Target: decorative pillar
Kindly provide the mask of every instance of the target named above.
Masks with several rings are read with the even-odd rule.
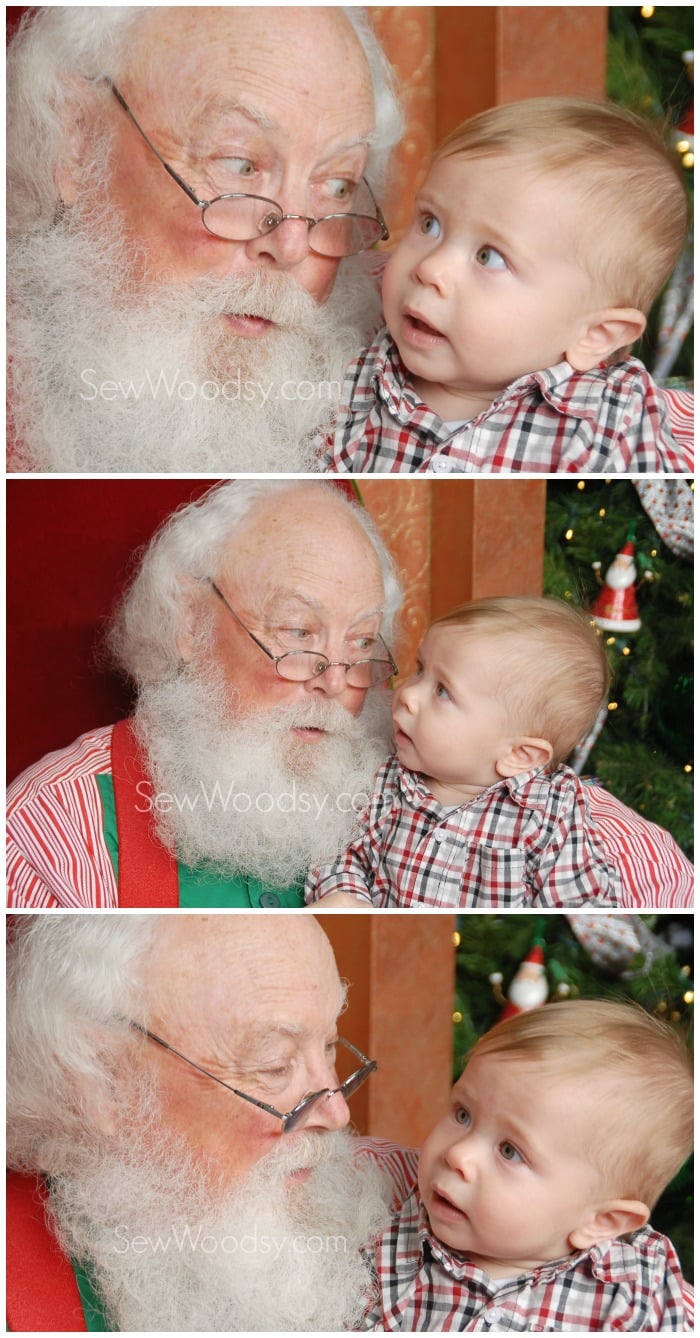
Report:
[[[538,480],[492,478],[453,480],[430,480],[404,477],[391,479],[359,478],[359,492],[400,569],[406,596],[401,616],[401,634],[395,649],[401,678],[412,672],[418,646],[428,623],[457,605],[486,595],[542,594],[546,483]]]
[[[534,96],[570,94],[599,98],[604,95],[607,53],[608,10],[606,6],[443,6],[367,7],[370,20],[397,75],[406,115],[406,134],[395,158],[386,213],[394,244],[410,220],[413,197],[426,172],[434,147],[463,120],[491,106]]]
[[[382,912],[319,913],[319,919],[332,944],[341,976],[349,981],[348,1008],[340,1023],[341,1033],[379,1063],[377,1072],[351,1100],[353,1125],[360,1133],[383,1137],[408,1146],[417,1146],[445,1111],[452,1080],[452,1013],[454,1006],[455,974],[454,917],[444,913]]]

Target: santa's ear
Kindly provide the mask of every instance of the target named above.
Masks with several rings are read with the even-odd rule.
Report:
[[[511,744],[507,752],[496,761],[495,768],[498,775],[504,778],[512,777],[523,772],[547,765],[553,756],[553,747],[547,740],[540,738],[520,737]]]
[[[180,622],[176,641],[178,650],[184,663],[190,663],[194,657],[197,636],[201,623],[203,594],[207,588],[205,584],[191,577],[182,577],[179,582],[179,596]]]
[[[68,207],[74,205],[82,189],[83,166],[89,154],[89,144],[94,133],[99,112],[97,99],[100,95],[90,81],[71,77],[65,84],[59,113],[61,125],[60,147],[54,171],[55,185],[61,201]]]
[[[588,318],[565,352],[566,360],[579,372],[589,371],[605,360],[617,350],[632,344],[639,338],[646,328],[646,319],[642,312],[636,309],[616,309],[612,308],[598,312]]]
[[[568,1235],[568,1243],[574,1249],[587,1249],[600,1242],[613,1239],[638,1230],[646,1224],[650,1215],[650,1207],[639,1201],[619,1199],[608,1201],[594,1209],[588,1218]]]

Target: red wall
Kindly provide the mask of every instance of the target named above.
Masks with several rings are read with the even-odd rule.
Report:
[[[7,765],[9,779],[51,749],[65,746],[86,729],[113,721],[129,709],[129,689],[115,674],[97,664],[96,656],[104,622],[126,581],[131,553],[149,539],[158,524],[170,511],[212,487],[210,480],[109,480],[9,479],[7,486]]]

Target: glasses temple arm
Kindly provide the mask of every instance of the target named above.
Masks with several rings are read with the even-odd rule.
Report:
[[[117,87],[109,77],[103,76],[114,96],[133,124],[145,142],[154,154],[162,166],[179,186],[198,207],[203,208],[207,202],[200,200],[194,191],[166,161],[141,126],[127,103]]]
[[[216,1082],[239,1097],[281,1119],[286,1119],[285,1115],[270,1105],[251,1097],[235,1088],[193,1061],[181,1052],[145,1027],[132,1020],[130,1026],[161,1047],[179,1058],[204,1076]]]

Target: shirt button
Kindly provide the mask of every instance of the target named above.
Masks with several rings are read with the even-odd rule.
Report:
[[[281,903],[280,898],[273,892],[264,892],[260,894],[259,905],[264,908],[273,908],[280,907]]]
[[[494,1307],[486,1312],[486,1317],[489,1323],[497,1325],[503,1321],[505,1317],[504,1311],[498,1307]]]
[[[433,833],[433,837],[436,843],[440,844],[444,842],[447,838],[448,834],[446,830],[441,828],[437,828]]]
[[[438,473],[442,474],[451,473],[453,469],[453,464],[449,457],[443,456],[436,456],[430,463],[430,472]]]

